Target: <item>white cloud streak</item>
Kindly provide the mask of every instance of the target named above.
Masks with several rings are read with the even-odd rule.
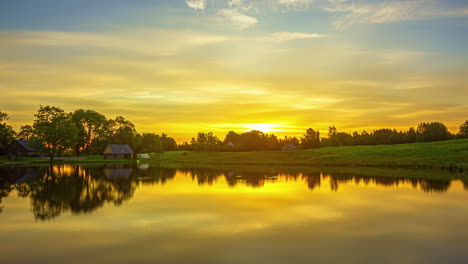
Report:
[[[255,18],[244,14],[234,9],[222,9],[218,11],[218,15],[221,20],[231,25],[234,29],[241,30],[248,28],[258,23],[258,20]]]
[[[191,8],[202,11],[205,10],[207,1],[205,0],[186,0],[186,4]]]
[[[259,41],[270,42],[284,42],[294,40],[314,39],[321,38],[325,37],[325,35],[298,32],[277,32],[273,33],[268,37],[260,38]]]
[[[400,0],[370,1],[340,0],[327,0],[327,4],[321,7],[326,11],[339,14],[338,19],[334,22],[334,26],[338,29],[345,29],[356,24],[377,24],[397,22],[428,19],[440,17],[457,16],[468,15],[467,9],[455,10],[444,10],[438,5],[441,1],[433,0],[412,0],[414,1]]]

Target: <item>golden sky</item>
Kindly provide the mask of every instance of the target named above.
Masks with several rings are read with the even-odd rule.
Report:
[[[442,121],[454,132],[468,117],[468,5],[462,1],[349,1],[345,0],[311,1],[307,0],[213,1],[194,0],[168,1],[144,1],[131,5],[126,1],[83,1],[65,4],[57,0],[33,1],[22,0],[0,4],[0,109],[10,114],[10,122],[15,128],[32,122],[39,105],[54,105],[70,111],[80,108],[97,110],[110,118],[121,115],[134,122],[139,132],[166,132],[180,141],[188,140],[199,131],[213,131],[222,138],[228,130],[244,131],[256,129],[281,135],[301,135],[307,127],[320,129],[324,135],[329,125],[334,125],[340,130],[350,132],[386,127],[404,129],[424,121]]]

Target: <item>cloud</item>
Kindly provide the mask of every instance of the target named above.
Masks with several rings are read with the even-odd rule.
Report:
[[[107,52],[114,50],[120,50],[133,53],[157,56],[173,56],[183,52],[187,52],[189,49],[225,42],[231,39],[227,36],[196,32],[190,32],[159,30],[143,30],[122,31],[109,33],[68,32],[54,31],[28,31],[6,32],[0,32],[0,42],[2,42],[4,48],[9,48],[14,49],[19,46],[28,46],[63,47],[68,49],[74,47],[78,48],[87,47],[97,49],[102,49]]]
[[[317,34],[313,33],[313,34],[309,33],[295,32],[275,32],[270,35],[270,36],[262,38],[259,38],[259,41],[272,42],[284,42],[294,40],[323,38],[326,35]]]
[[[315,1],[316,0],[277,0],[277,4],[281,5],[292,6],[300,6],[309,5]]]
[[[199,10],[203,11],[206,7],[206,0],[186,0],[186,4],[191,8],[196,9],[194,10]]]
[[[468,15],[467,9],[450,10],[444,10],[438,5],[439,1],[433,0],[415,0],[411,1],[401,0],[389,0],[374,2],[369,1],[339,0],[328,0],[326,5],[321,7],[326,11],[339,14],[338,19],[334,22],[334,26],[339,29],[344,29],[356,24],[376,24],[427,19],[451,16],[461,16]]]
[[[258,20],[255,18],[244,14],[236,10],[232,9],[222,9],[218,11],[218,15],[222,21],[226,22],[231,25],[234,29],[241,30],[245,29],[254,25],[258,23]]]

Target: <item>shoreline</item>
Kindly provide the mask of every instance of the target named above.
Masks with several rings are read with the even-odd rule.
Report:
[[[358,167],[381,168],[394,168],[433,170],[439,170],[463,173],[468,172],[468,139],[424,143],[418,143],[394,145],[353,146],[331,147],[304,150],[282,151],[225,152],[170,151],[159,154],[151,154],[150,159],[130,160],[110,160],[98,155],[75,157],[68,157],[51,162],[45,158],[20,158],[16,162],[8,161],[6,156],[0,157],[0,166],[18,165],[23,166],[41,164],[74,164],[139,163],[148,163],[154,165],[174,167],[179,166],[188,167],[213,166],[271,166],[316,167],[335,167],[354,168]]]

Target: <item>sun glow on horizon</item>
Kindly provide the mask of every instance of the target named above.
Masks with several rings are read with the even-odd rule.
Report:
[[[282,127],[282,125],[278,124],[264,123],[261,123],[257,124],[245,124],[241,126],[247,130],[245,131],[249,131],[256,130],[266,133],[273,132],[285,131],[279,127]]]

